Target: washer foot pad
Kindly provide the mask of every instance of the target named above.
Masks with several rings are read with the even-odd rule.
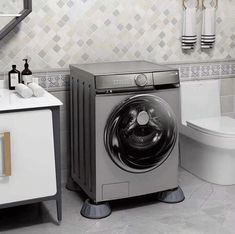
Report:
[[[108,216],[112,213],[109,203],[91,203],[93,202],[89,199],[87,199],[84,203],[82,208],[81,211],[81,215],[87,218],[92,219],[100,219],[104,218]]]
[[[179,203],[183,201],[184,201],[185,197],[183,192],[181,188],[178,186],[177,188],[169,190],[164,191],[157,193],[157,199],[162,202],[167,203]]]

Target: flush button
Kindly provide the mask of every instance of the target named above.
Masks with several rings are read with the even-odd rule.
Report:
[[[135,82],[137,86],[144,87],[147,83],[147,78],[144,74],[140,74],[135,77]]]

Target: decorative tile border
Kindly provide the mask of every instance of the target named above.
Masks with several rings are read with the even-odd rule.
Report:
[[[220,61],[211,63],[207,62],[207,63],[173,64],[167,64],[168,66],[173,67],[179,69],[180,73],[180,80],[182,81],[208,79],[214,79],[235,78],[235,59],[230,61]],[[45,71],[46,72],[41,71],[32,73],[34,76],[39,78],[39,84],[44,88],[49,91],[58,91],[69,90],[69,70],[61,70],[57,69],[59,70]],[[7,74],[0,74],[0,79],[7,78]]]
[[[69,80],[70,74],[69,76],[69,71],[52,71],[50,72],[38,72],[34,73],[34,76],[39,78],[39,84],[45,89],[49,91],[56,91],[65,90],[69,90]]]
[[[193,80],[210,79],[215,79],[230,78],[234,77],[235,79],[235,60],[230,60],[232,61],[222,61],[214,62],[210,63],[210,62],[203,63],[183,64],[173,64],[168,66],[171,66],[179,69],[181,81]]]
[[[39,85],[40,85],[45,89],[48,91],[58,91],[69,90],[69,70],[56,70],[54,71],[47,71],[33,72],[33,76],[38,78],[39,80]],[[0,80],[5,80],[5,87],[7,87],[8,74],[6,73],[0,73]]]

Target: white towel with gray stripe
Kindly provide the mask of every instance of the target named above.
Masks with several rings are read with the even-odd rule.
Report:
[[[203,10],[203,16],[202,27],[201,44],[201,48],[204,49],[212,49],[214,46],[216,38],[216,8],[207,8]]]
[[[197,9],[195,8],[191,8],[187,7],[183,12],[183,19],[182,38],[182,49],[187,50],[189,50],[194,49],[197,41],[196,24],[196,13]]]

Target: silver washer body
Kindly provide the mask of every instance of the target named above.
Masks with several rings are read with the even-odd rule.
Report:
[[[83,83],[88,79],[93,80],[94,78],[95,86],[94,105],[94,110],[95,126],[94,145],[95,157],[92,162],[85,162],[84,167],[95,164],[92,171],[96,174],[91,174],[85,182],[81,179],[77,182],[91,198],[98,202],[131,197],[158,192],[178,187],[178,160],[179,156],[178,141],[178,133],[173,147],[167,159],[160,165],[154,169],[143,173],[132,173],[117,166],[108,153],[104,142],[104,135],[107,122],[115,109],[127,100],[132,97],[146,94],[155,96],[162,99],[169,105],[175,116],[177,124],[180,118],[179,95],[179,78],[177,70],[143,61],[126,62],[80,65],[71,65],[71,78],[78,80],[82,77]],[[139,113],[138,120],[140,125],[145,125],[149,120],[145,111]],[[145,87],[141,87],[136,84],[136,78],[139,74],[143,74],[146,79],[146,85],[142,82]],[[88,188],[86,185],[95,183],[95,188]],[[72,96],[73,103],[80,102],[82,97],[74,101]],[[86,167],[85,174],[89,173],[90,169]],[[73,163],[82,162],[79,158]],[[165,85],[176,85],[169,88]],[[80,140],[75,138],[73,142]],[[75,110],[80,110],[80,108],[75,108]],[[76,81],[74,84],[81,83]],[[77,179],[76,175],[72,178]]]

